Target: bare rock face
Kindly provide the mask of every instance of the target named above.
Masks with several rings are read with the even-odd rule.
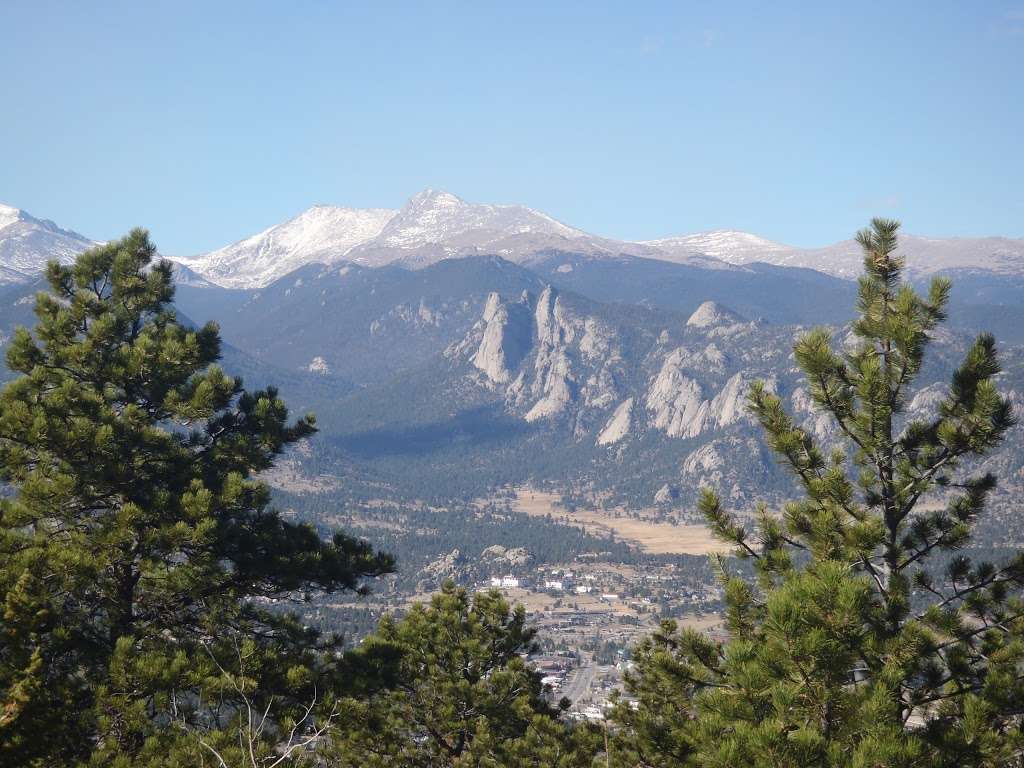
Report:
[[[575,397],[577,384],[567,352],[566,347],[575,340],[578,329],[564,311],[558,298],[550,286],[544,290],[539,298],[535,312],[535,323],[537,339],[537,348],[531,394],[538,399],[526,414],[525,419],[531,422],[560,414]]]
[[[734,424],[746,416],[745,399],[749,384],[741,371],[731,376],[722,389],[711,402],[709,409],[709,419],[719,428]]]
[[[597,445],[609,445],[619,442],[629,433],[634,402],[634,398],[630,397],[623,401],[615,410],[612,416],[606,424],[597,439]]]
[[[433,561],[423,568],[421,572],[424,576],[438,580],[456,576],[463,560],[460,551],[456,548],[446,555],[444,555]]]
[[[471,361],[474,366],[483,372],[493,384],[505,384],[510,380],[512,371],[530,349],[531,333],[529,328],[527,299],[523,296],[517,304],[504,303],[498,294],[492,292],[488,297],[484,310],[482,321],[485,325],[479,346]]]
[[[683,347],[670,353],[665,359],[659,372],[649,388],[646,399],[646,406],[651,415],[651,424],[654,428],[662,430],[670,437],[693,437],[701,433],[708,419],[708,403],[703,398],[703,392],[700,384],[685,373],[684,368],[687,352]]]
[[[698,349],[684,346],[675,348],[672,352],[676,359],[675,364],[690,371],[704,373],[724,373],[728,357],[713,341],[702,348]],[[663,332],[658,344],[664,344],[668,339],[667,332]]]
[[[527,549],[520,547],[518,548],[512,548],[506,551],[505,559],[513,566],[521,566],[526,565],[534,559]]]
[[[910,401],[907,411],[913,416],[924,417],[935,413],[949,393],[948,387],[943,383],[937,383],[920,389]]]
[[[744,322],[743,318],[713,301],[706,301],[699,306],[687,320],[687,326],[703,329],[715,326],[739,324]]]
[[[803,386],[799,386],[793,390],[790,396],[794,414],[802,428],[819,440],[827,439],[834,432],[834,424],[830,415],[817,409],[808,391]]]
[[[507,300],[495,292],[488,296],[480,319],[464,339],[451,345],[445,353],[449,359],[471,364],[475,383],[503,391],[507,410],[528,422],[564,419],[576,440],[588,440],[601,447],[615,446],[631,435],[641,435],[651,428],[670,438],[691,439],[746,426],[753,422],[746,408],[746,394],[760,367],[774,360],[732,337],[715,337],[716,322],[733,323],[738,317],[710,302],[705,304],[689,328],[638,333],[617,324],[616,317],[592,312],[587,302],[548,287],[534,300],[527,296]],[[740,327],[756,331],[756,324],[748,323]],[[768,383],[770,391],[775,389],[774,379]]]
[[[508,381],[510,373],[507,367],[503,345],[504,331],[508,321],[508,314],[497,293],[492,292],[488,297],[483,316],[483,320],[486,324],[480,345],[472,360],[473,365],[485,373],[493,383],[504,383]]]
[[[651,415],[651,424],[654,428],[662,430],[670,437],[689,438],[695,437],[707,430],[725,427],[738,422],[746,417],[745,398],[749,383],[741,372],[735,373],[712,399],[704,399],[702,386],[687,374],[684,369],[691,358],[685,348],[678,348],[666,357],[658,374],[653,381],[647,393],[646,406]]]
[[[706,370],[718,373],[724,371],[724,367],[727,360],[726,355],[712,342],[705,347],[700,354],[699,362],[704,366]]]
[[[704,475],[714,472],[724,466],[725,461],[719,452],[715,442],[712,442],[700,447],[688,455],[683,463],[683,472],[687,475]]]
[[[480,556],[482,560],[487,560],[504,559],[507,551],[504,546],[495,544],[497,545],[491,545],[483,549]]]
[[[426,304],[425,300],[421,297],[416,315],[420,323],[424,325],[431,325],[435,326],[439,325],[443,317],[442,313]]]
[[[654,503],[657,505],[663,505],[670,504],[679,497],[679,492],[677,488],[666,483],[661,486],[654,496]]]
[[[422,297],[417,305],[400,304],[392,308],[375,323],[377,330],[390,321],[396,321],[417,329],[439,325],[444,316],[441,311],[429,306]],[[375,329],[371,327],[371,333],[375,333]]]
[[[683,460],[681,468],[685,487],[698,484],[715,488],[734,501],[741,501],[747,498],[745,487],[749,490],[749,482],[744,480],[750,466],[760,468],[759,473],[771,464],[772,460],[761,440],[752,436],[727,434],[715,438],[695,449]]]
[[[514,548],[506,548],[501,545],[491,545],[482,550],[480,557],[481,560],[511,566],[523,566],[529,564],[533,559],[532,554],[525,548],[520,547]]]
[[[756,327],[756,323],[751,323],[736,313],[712,301],[706,301],[697,308],[687,321],[687,327],[703,332],[707,337],[727,339],[748,333]]]
[[[614,329],[599,318],[579,313],[568,305],[552,288],[548,287],[539,296],[535,312],[535,331],[537,342],[532,378],[522,392],[535,400],[523,418],[531,422],[560,415],[574,405],[582,409],[605,410],[620,397],[616,381],[617,375],[622,365],[622,355]]]

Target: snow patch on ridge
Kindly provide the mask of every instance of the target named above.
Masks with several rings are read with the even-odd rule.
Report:
[[[247,288],[264,287],[305,264],[316,262],[330,264],[341,260],[355,247],[376,237],[396,212],[388,209],[358,209],[319,205],[310,208],[294,218],[233,244],[201,256],[175,259],[212,282],[224,287]]]
[[[0,202],[0,229],[3,229],[11,225],[20,220],[22,216],[22,212],[18,209]]]

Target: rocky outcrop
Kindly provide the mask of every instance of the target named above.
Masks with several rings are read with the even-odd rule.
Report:
[[[634,398],[629,397],[617,407],[597,438],[597,445],[609,445],[619,442],[629,433],[631,423]]]
[[[441,312],[431,307],[421,298],[417,306],[412,306],[408,304],[400,304],[392,308],[381,320],[396,319],[415,328],[421,328],[429,326],[438,326],[443,316]]]
[[[497,293],[491,292],[486,302],[482,319],[484,326],[480,344],[471,361],[474,366],[483,372],[493,384],[504,384],[510,380],[512,371],[517,367],[529,349],[531,338],[527,309],[524,298],[514,305],[503,302]]]
[[[540,363],[536,383],[542,395],[524,416],[526,421],[531,422],[551,417],[561,413],[574,398],[574,384],[570,362],[563,352],[553,352],[548,359]]]
[[[715,426],[720,428],[736,423],[746,416],[745,399],[749,384],[742,372],[738,372],[729,379],[723,388],[710,403],[709,412],[709,420],[713,422]]]
[[[833,432],[834,424],[832,417],[826,412],[817,409],[809,393],[805,387],[797,386],[790,395],[794,416],[801,427],[816,438],[820,440],[827,438]]]
[[[649,388],[646,399],[646,406],[651,415],[651,424],[654,428],[662,430],[670,437],[694,437],[702,431],[707,420],[708,403],[703,398],[703,392],[699,383],[684,373],[680,350],[676,350],[666,357],[658,374]]]
[[[724,371],[725,365],[727,360],[726,356],[714,343],[710,343],[701,351],[698,358],[695,363],[701,366],[706,370],[717,373]]]
[[[467,361],[484,376],[476,380],[493,389],[503,387],[507,409],[530,423],[565,416],[571,425],[574,438],[592,440],[599,446],[613,446],[632,434],[650,427],[672,438],[694,438],[709,431],[726,428],[746,420],[745,399],[750,379],[745,372],[751,361],[735,339],[708,339],[715,322],[732,322],[741,318],[708,301],[690,321],[700,334],[664,329],[659,335],[631,336],[608,317],[589,313],[587,302],[560,294],[549,286],[532,303],[527,295],[510,301],[493,292],[488,296],[480,319],[464,339],[446,349],[448,359]],[[638,404],[646,409],[647,419],[637,417]]]
[[[670,354],[674,356],[675,360],[674,364],[679,367],[703,374],[724,372],[729,359],[726,355],[713,341],[700,348],[689,346],[680,346],[673,349]],[[671,339],[667,331],[663,331],[658,341],[659,345],[666,346]]]
[[[714,472],[724,466],[725,462],[718,450],[716,444],[712,442],[701,447],[692,452],[684,459],[682,468],[685,475],[705,475]]]
[[[713,301],[704,301],[691,315],[687,321],[687,326],[696,328],[705,329],[716,326],[741,324],[745,322],[743,318]]]
[[[683,487],[688,488],[708,486],[714,488],[732,501],[738,503],[761,497],[758,486],[769,478],[771,469],[775,464],[774,457],[758,437],[733,434],[713,439],[698,447],[685,457],[682,463]]]
[[[524,293],[516,300],[507,300],[492,292],[486,300],[481,318],[464,338],[449,345],[444,356],[451,361],[466,361],[483,374],[482,382],[492,389],[504,386],[507,408],[531,423],[571,413],[576,416],[573,428],[579,438],[609,419],[608,409],[622,401],[621,380],[625,377],[623,355],[615,328],[605,320],[588,314],[565,300],[552,287],[546,287],[532,304],[530,295]]]
[[[525,415],[525,419],[529,422],[551,417],[563,411],[575,396],[576,382],[566,347],[574,341],[578,330],[566,315],[562,304],[550,285],[542,293],[538,300],[535,312],[535,322],[537,345],[531,394],[538,399]]]
[[[528,565],[533,559],[533,555],[525,548],[520,547],[514,548],[506,548],[501,545],[492,545],[487,547],[481,552],[480,559],[485,562],[494,563],[511,566],[521,566]]]
[[[942,402],[949,396],[949,388],[943,383],[936,383],[919,390],[910,401],[907,410],[912,416],[921,417],[933,416],[938,413],[938,409]]]
[[[421,298],[416,314],[420,324],[438,326],[443,318],[442,313],[426,304],[425,300]]]
[[[330,368],[325,359],[321,356],[315,356],[307,367],[307,370],[312,373],[316,373],[322,375],[326,375],[330,373]]]
[[[458,575],[463,559],[458,549],[453,549],[450,553],[444,555],[433,561],[424,567],[421,572],[425,577],[437,580],[441,580]]]
[[[671,504],[679,498],[679,489],[667,483],[661,486],[654,496],[654,503],[657,505],[664,505]]]
[[[740,371],[727,380],[722,389],[712,399],[704,399],[702,386],[684,370],[689,359],[687,350],[680,348],[675,350],[666,357],[658,374],[652,382],[647,394],[646,405],[651,415],[651,426],[664,431],[669,437],[689,438],[696,437],[706,430],[725,427],[735,423],[745,417],[744,400],[749,383]]]
[[[509,393],[514,396],[510,401],[514,406],[527,408],[524,419],[532,421],[553,417],[566,411],[571,404],[593,411],[604,411],[621,397],[617,381],[624,363],[615,329],[602,319],[577,311],[549,286],[539,296],[534,315],[536,343],[532,368],[521,386]]]

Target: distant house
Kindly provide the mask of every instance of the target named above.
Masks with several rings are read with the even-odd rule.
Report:
[[[551,590],[564,591],[564,586],[562,580],[545,580],[544,584],[544,588]]]
[[[578,594],[586,594],[591,593],[592,587],[587,585],[577,585],[575,588],[575,592]]]
[[[503,588],[516,588],[520,587],[520,579],[517,578],[510,575],[508,575],[501,578],[499,586]]]

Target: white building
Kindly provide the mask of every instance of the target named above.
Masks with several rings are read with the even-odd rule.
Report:
[[[508,575],[501,578],[499,586],[503,588],[516,588],[520,587],[520,581],[518,578]]]

